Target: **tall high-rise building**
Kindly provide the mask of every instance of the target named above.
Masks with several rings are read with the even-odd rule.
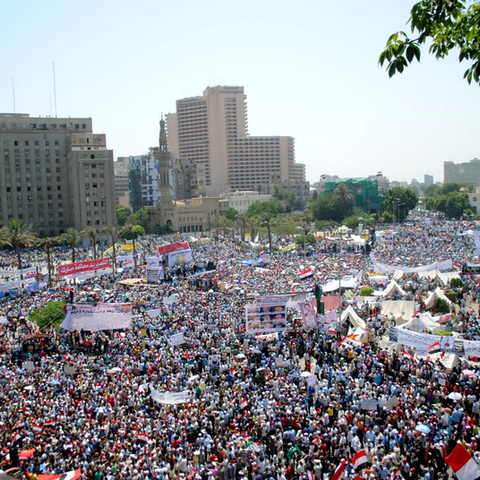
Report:
[[[39,234],[47,236],[62,234],[69,226],[80,230],[90,226],[100,229],[108,225],[116,225],[115,190],[113,160],[113,151],[107,149],[105,134],[93,134],[91,118],[53,118],[31,117],[27,114],[5,114],[0,114],[0,145],[3,145],[3,159],[0,163],[0,226],[7,225],[11,219],[19,219]]]
[[[477,185],[480,184],[480,161],[477,157],[467,162],[456,164],[452,161],[444,161],[444,183],[461,183],[473,185]]]
[[[115,185],[115,189],[116,205],[126,206],[128,207],[130,202],[129,197],[129,171],[130,157],[118,157],[116,162],[114,162]]]
[[[246,97],[243,86],[217,86],[207,88],[201,96],[182,99],[176,102],[176,112],[166,115],[169,145],[176,159],[182,159],[204,167],[204,185],[195,185],[199,195],[217,195],[222,192],[244,190],[261,190],[266,184],[294,181],[305,182],[305,165],[295,163],[294,152],[294,138],[287,136],[248,136]]]
[[[134,156],[129,157],[128,186],[131,209],[135,212],[145,207],[155,206],[159,200],[160,196],[159,187],[159,180],[160,176],[158,156],[158,148],[152,148],[148,155]]]

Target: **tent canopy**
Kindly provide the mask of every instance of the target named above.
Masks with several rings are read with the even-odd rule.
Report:
[[[355,327],[359,327],[363,329],[366,329],[366,324],[364,320],[360,318],[356,312],[355,312],[351,306],[349,306],[341,315],[341,319],[342,323],[346,320],[350,321],[351,324]]]
[[[433,320],[429,314],[422,314],[419,316],[413,318],[406,323],[398,327],[404,329],[422,333],[428,331],[432,333],[442,330],[444,330],[444,326],[437,322]]]

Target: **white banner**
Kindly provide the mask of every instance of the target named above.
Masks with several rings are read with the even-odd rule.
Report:
[[[132,318],[132,304],[109,304],[108,303],[95,305],[77,304],[68,304],[66,315],[61,327],[69,331],[81,331],[79,330],[92,331],[126,329],[130,327]]]
[[[149,282],[159,282],[164,279],[163,267],[151,264],[147,264],[146,271],[146,277]]]
[[[400,270],[406,273],[413,273],[425,271],[438,269],[439,270],[451,270],[453,266],[453,262],[451,259],[432,263],[433,264],[417,267],[401,267],[377,262],[373,253],[370,253],[370,259],[373,265],[373,270],[377,273],[388,273],[392,274],[395,273],[395,270]]]
[[[406,330],[396,327],[390,328],[390,335],[389,340],[407,346],[416,348],[419,354],[423,353],[428,356],[428,348],[438,342],[439,344],[438,350],[445,353],[452,353],[461,356],[473,357],[472,356],[480,357],[480,341],[472,341],[446,336],[424,334]]]
[[[177,405],[187,403],[189,402],[189,397],[190,393],[189,391],[173,392],[160,392],[156,390],[150,385],[150,395],[153,401],[157,403],[171,405]]]
[[[175,334],[170,337],[170,341],[171,345],[175,345],[174,346],[183,344],[185,342],[183,333],[177,333],[179,334]]]

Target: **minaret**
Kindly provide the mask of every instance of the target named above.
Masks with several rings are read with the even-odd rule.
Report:
[[[160,153],[166,153],[168,150],[167,141],[167,137],[165,127],[165,122],[163,118],[163,113],[160,122],[160,130],[159,139]]]
[[[159,186],[160,194],[160,200],[158,205],[160,209],[161,219],[161,223],[164,224],[168,221],[173,222],[173,205],[170,182],[170,174],[171,154],[168,150],[167,140],[167,136],[165,128],[165,122],[162,115],[160,122],[159,145],[159,152],[158,156],[160,177],[160,182]]]

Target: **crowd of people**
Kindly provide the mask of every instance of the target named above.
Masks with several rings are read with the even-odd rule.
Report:
[[[270,335],[253,335],[245,329],[245,305],[258,296],[314,291],[314,286],[347,275],[358,279],[353,295],[370,282],[371,258],[361,249],[330,248],[326,238],[306,251],[253,251],[225,238],[204,246],[191,245],[195,265],[173,271],[167,282],[156,284],[123,284],[118,281],[137,276],[132,269],[87,280],[1,300],[0,315],[4,320],[0,333],[0,441],[0,469],[22,468],[31,478],[80,470],[83,479],[294,480],[331,480],[342,466],[342,478],[388,480],[445,480],[452,474],[444,459],[460,441],[480,465],[480,372],[475,363],[463,358],[454,368],[447,368],[439,361],[416,359],[412,353],[385,348],[381,340],[394,320],[382,314],[381,298],[373,305],[349,302],[370,328],[369,340],[363,343],[344,340],[349,325],[340,325],[338,329],[304,328],[298,310],[288,309],[287,330]],[[468,226],[418,214],[396,228],[393,251],[378,242],[372,252],[378,261],[396,266],[416,266],[452,258],[454,263],[477,262],[472,236],[463,235]],[[76,303],[131,303],[134,307],[130,329],[105,331],[68,331],[50,328],[41,332],[29,318],[29,313],[56,299]],[[479,282],[464,279],[464,294],[453,308],[452,329],[461,321],[465,338],[477,338]],[[407,298],[415,299],[421,309],[423,299],[441,283],[410,273],[403,281]],[[143,241],[143,256],[151,256],[164,238],[150,236]],[[315,276],[302,282],[298,273],[313,264]],[[367,462],[357,465],[355,455],[364,451]],[[262,267],[244,261],[262,257]],[[12,264],[5,251],[1,254],[3,265]],[[171,342],[173,335],[183,334],[182,343]],[[68,251],[59,252],[67,260]]]

